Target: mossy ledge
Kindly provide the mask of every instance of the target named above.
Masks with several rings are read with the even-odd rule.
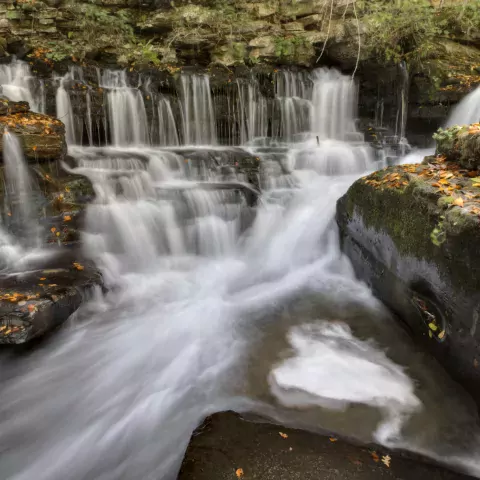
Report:
[[[480,190],[475,182],[478,172],[466,171],[458,164],[446,161],[443,156],[427,158],[424,164],[395,166],[374,173],[355,182],[337,204],[337,217],[343,250],[351,259],[358,276],[369,284],[377,296],[402,319],[413,335],[440,361],[453,377],[473,393],[476,400],[480,403],[480,372],[478,368],[480,356],[480,332],[477,326],[480,310]]]

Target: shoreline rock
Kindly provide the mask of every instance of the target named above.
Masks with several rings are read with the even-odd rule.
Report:
[[[433,354],[450,374],[470,392],[480,404],[480,332],[478,328],[480,309],[480,258],[478,254],[480,242],[480,211],[479,190],[475,180],[477,173],[465,170],[458,164],[446,161],[444,156],[426,158],[424,164],[395,166],[374,173],[355,182],[337,204],[337,222],[339,227],[342,248],[352,262],[358,277],[367,282],[374,292],[409,328],[412,334],[426,350]]]

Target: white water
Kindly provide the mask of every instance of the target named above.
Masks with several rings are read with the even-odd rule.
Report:
[[[109,131],[112,144],[117,146],[136,145],[145,145],[149,143],[148,133],[149,129],[148,124],[144,101],[140,91],[137,88],[133,88],[128,85],[126,71],[115,71],[107,70],[103,73],[100,86],[106,90],[108,119]]]
[[[468,125],[474,123],[480,122],[480,87],[478,87],[461,100],[458,105],[456,105],[445,123],[445,128],[454,125]],[[432,148],[415,151],[405,156],[400,163],[404,164],[415,163],[420,163],[425,156],[433,155],[436,151]]]
[[[45,94],[43,82],[38,80],[33,76],[27,63],[15,59],[9,64],[0,65],[0,84],[2,88],[3,95],[14,101],[27,101],[30,105],[31,109],[41,113],[45,113]]]
[[[207,75],[191,75],[182,73],[180,80],[181,85],[180,87],[182,111],[183,133],[183,142],[187,145],[217,145],[217,137],[215,123],[215,116],[211,94],[209,78]]]
[[[192,431],[207,414],[224,409],[258,412],[287,424],[315,430],[324,428],[365,441],[375,441],[424,453],[454,464],[466,464],[479,476],[477,410],[434,362],[420,353],[366,287],[355,279],[351,266],[339,250],[334,218],[336,202],[356,177],[377,167],[368,146],[359,141],[353,118],[354,86],[341,76],[330,101],[323,103],[320,90],[311,102],[319,112],[306,140],[267,149],[248,148],[261,160],[260,179],[263,191],[252,220],[248,197],[230,187],[216,160],[223,149],[205,146],[203,159],[189,158],[190,154],[138,145],[123,147],[69,149],[77,164],[76,172],[91,178],[97,198],[87,211],[84,239],[85,252],[101,269],[110,292],[103,297],[98,291],[71,320],[71,327],[21,361],[4,357],[0,374],[0,470],[5,478],[16,480],[61,480],[174,479]],[[184,82],[184,134],[191,144],[212,141],[210,101],[205,78],[185,78]],[[137,97],[127,86],[111,87],[109,101],[127,113],[122,119],[142,116],[142,104],[127,106],[126,96]],[[309,97],[305,84],[286,74],[279,88],[282,98]],[[330,83],[335,73],[318,72],[318,82]]]

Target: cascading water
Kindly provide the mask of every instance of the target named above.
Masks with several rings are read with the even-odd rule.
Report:
[[[27,101],[33,111],[44,113],[46,103],[44,85],[43,81],[37,79],[33,76],[27,63],[15,59],[9,64],[0,65],[0,84],[2,87],[3,94],[13,101]]]
[[[445,128],[454,125],[468,125],[472,123],[480,122],[480,87],[477,88],[460,101],[455,107],[445,123]],[[433,155],[435,151],[433,148],[428,148],[413,152],[402,159],[401,163],[405,164],[421,162],[426,156]]]
[[[0,469],[4,477],[14,480],[174,479],[193,428],[209,413],[227,409],[256,412],[286,424],[314,430],[330,430],[368,442],[374,441],[427,454],[446,462],[466,465],[479,476],[476,410],[434,362],[425,358],[365,286],[356,280],[349,262],[341,254],[334,222],[335,202],[357,176],[378,166],[354,127],[355,86],[339,73],[322,70],[309,77],[279,76],[277,96],[310,102],[309,112],[293,134],[306,133],[293,144],[277,141],[259,148],[246,132],[251,145],[243,148],[205,146],[217,140],[208,77],[182,75],[183,141],[201,148],[156,148],[143,146],[148,128],[142,121],[136,135],[121,136],[142,109],[137,93],[127,86],[122,73],[106,82],[110,114],[124,112],[111,127],[113,143],[138,143],[129,147],[69,148],[76,165],[74,172],[89,177],[97,195],[87,210],[84,240],[85,253],[101,268],[109,293],[93,297],[72,319],[72,327],[59,333],[47,346],[20,360],[4,358],[0,375]],[[250,162],[259,162],[261,195],[234,169],[247,155]],[[257,114],[244,114],[247,125]],[[238,162],[221,161],[239,154]],[[243,95],[243,112],[251,109]],[[332,94],[326,99],[322,87]]]
[[[141,93],[137,88],[133,88],[128,85],[127,77],[125,71],[115,71],[107,70],[102,74],[100,86],[106,90],[108,119],[111,142],[115,146],[138,145],[146,145],[150,142],[148,133],[149,129],[147,116],[143,97]]]
[[[217,145],[217,138],[215,122],[215,116],[211,94],[209,78],[207,75],[198,75],[182,74],[180,80],[181,85],[180,89],[181,95],[182,116],[183,128],[183,142],[187,145]]]
[[[72,79],[70,71],[69,73],[59,79],[59,86],[56,93],[56,112],[57,118],[63,122],[65,126],[65,132],[66,140],[69,145],[73,145],[77,144],[77,139],[74,116],[70,96],[65,87],[65,83]]]

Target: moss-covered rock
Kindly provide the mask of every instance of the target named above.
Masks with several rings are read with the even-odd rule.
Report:
[[[480,354],[480,332],[477,327],[480,310],[480,258],[477,251],[480,240],[480,206],[478,189],[470,174],[457,164],[449,162],[442,156],[423,165],[405,165],[386,169],[356,181],[337,205],[337,220],[340,230],[343,249],[351,259],[358,275],[369,283],[379,298],[405,322],[417,338],[432,352],[457,380],[461,382],[480,400],[480,372],[476,368]]]
[[[480,168],[480,124],[452,126],[446,129],[439,129],[434,136],[437,144],[436,151],[438,155],[442,155],[449,161],[455,161],[465,168],[471,170],[476,170]]]

